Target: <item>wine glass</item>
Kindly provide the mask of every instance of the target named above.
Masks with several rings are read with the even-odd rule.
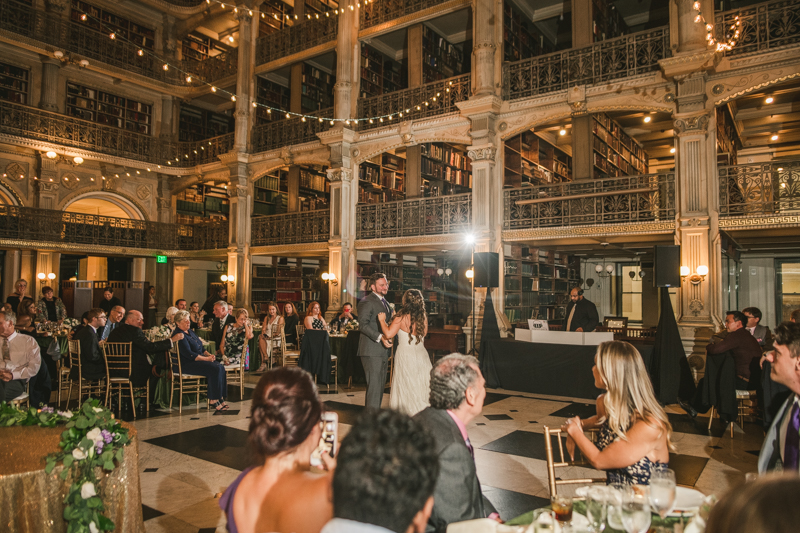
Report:
[[[662,520],[671,512],[674,506],[676,498],[676,483],[675,472],[667,468],[661,468],[653,471],[651,475],[649,494],[650,493],[649,501],[654,511],[658,513]]]
[[[651,521],[651,512],[649,502],[647,495],[639,492],[630,487],[623,495],[623,502],[621,508],[621,517],[624,530],[628,533],[645,533],[649,530]]]
[[[621,510],[624,495],[630,488],[629,486],[617,483],[607,485],[607,522],[609,527],[616,530],[623,530],[624,528],[622,523]]]
[[[608,499],[608,491],[605,487],[597,486],[589,488],[586,501],[586,516],[589,522],[590,531],[593,533],[601,533],[605,528],[608,509],[607,505]]]

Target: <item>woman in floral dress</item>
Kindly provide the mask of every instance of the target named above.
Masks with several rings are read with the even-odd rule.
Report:
[[[220,350],[223,354],[223,365],[238,364],[243,357],[243,366],[245,370],[249,370],[249,341],[254,335],[249,321],[248,310],[241,308],[235,311],[234,316],[236,322],[226,325],[223,334]]]

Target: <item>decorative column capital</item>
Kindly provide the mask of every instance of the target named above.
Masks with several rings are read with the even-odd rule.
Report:
[[[236,11],[234,14],[235,18],[240,22],[248,22],[252,20],[253,16],[253,11],[249,7],[244,4],[241,4],[236,7]]]
[[[710,122],[710,117],[706,113],[687,117],[676,118],[674,121],[674,128],[678,136],[705,134],[707,134]]]
[[[327,169],[327,175],[328,179],[331,183],[346,182],[352,182],[354,177],[351,169],[345,168],[331,168]]]
[[[476,148],[468,150],[468,155],[473,163],[478,162],[482,162],[487,161],[492,163],[496,161],[497,148],[493,147],[484,147],[480,148]]]

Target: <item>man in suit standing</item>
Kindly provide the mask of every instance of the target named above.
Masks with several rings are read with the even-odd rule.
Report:
[[[413,417],[418,422],[433,435],[440,469],[434,494],[434,506],[425,533],[445,533],[449,523],[480,518],[498,518],[490,503],[484,500],[476,471],[473,448],[468,437],[466,427],[470,421],[481,414],[486,395],[485,380],[480,372],[477,358],[460,354],[451,354],[441,359],[431,371],[430,392],[430,406]]]
[[[778,412],[768,431],[758,459],[758,473],[781,469],[784,471],[797,473],[800,468],[800,324],[785,321],[776,328],[774,336],[774,351],[767,353],[767,359],[771,364],[771,376],[773,380],[786,386],[791,392],[789,397]]]
[[[583,297],[583,289],[576,286],[571,289],[570,294],[570,302],[567,307],[564,322],[564,331],[583,332],[593,332],[599,323],[598,313],[595,304]]]
[[[151,371],[153,364],[149,356],[151,354],[164,353],[172,348],[173,342],[183,339],[183,333],[178,332],[170,339],[155,342],[149,341],[141,329],[144,322],[142,313],[135,310],[126,312],[124,322],[114,329],[108,338],[108,342],[121,343],[132,342],[132,359],[131,374],[129,378],[135,387],[142,387],[146,385],[148,380],[152,375]]]
[[[221,344],[223,333],[226,325],[235,323],[235,319],[228,311],[228,306],[227,302],[220,300],[214,304],[213,309],[214,317],[212,324],[212,339],[216,344],[216,355],[218,359],[222,357]]]
[[[94,381],[102,379],[106,377],[106,372],[103,354],[99,345],[97,331],[105,326],[106,320],[106,313],[100,308],[93,308],[87,314],[88,324],[75,335],[75,340],[80,340],[81,377],[86,380]],[[72,368],[70,375],[71,379],[78,379],[77,368]]]
[[[386,276],[382,273],[375,273],[370,277],[369,285],[372,292],[363,298],[358,304],[358,315],[361,321],[359,327],[361,334],[359,342],[358,353],[365,371],[367,386],[365,404],[366,408],[380,409],[385,385],[388,366],[388,358],[391,352],[392,340],[384,338],[378,320],[378,313],[386,313],[386,322],[390,324],[393,313],[391,308],[385,299],[389,286]]]

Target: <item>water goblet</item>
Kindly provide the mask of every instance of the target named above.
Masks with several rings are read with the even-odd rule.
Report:
[[[590,531],[593,533],[601,533],[605,528],[608,509],[608,491],[606,487],[596,486],[589,489],[586,500],[586,516],[589,522]]]
[[[654,511],[658,513],[662,520],[671,512],[674,506],[676,498],[676,483],[675,472],[667,468],[653,470],[651,476],[649,494],[650,494],[649,501]]]
[[[607,486],[607,523],[610,528],[617,530],[623,530],[624,527],[622,523],[621,510],[624,494],[631,488],[628,486],[623,484],[615,483]]]
[[[624,530],[628,533],[645,533],[649,530],[651,521],[651,512],[648,498],[646,494],[642,494],[631,487],[623,494],[623,502],[621,508],[621,517]]]

